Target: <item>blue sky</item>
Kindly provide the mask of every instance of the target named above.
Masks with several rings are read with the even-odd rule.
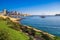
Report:
[[[47,15],[49,15],[60,14],[60,0],[0,0],[0,10],[6,9],[10,11],[13,11],[11,10],[15,11],[15,10],[19,12],[31,14],[36,15],[44,15],[42,14]]]

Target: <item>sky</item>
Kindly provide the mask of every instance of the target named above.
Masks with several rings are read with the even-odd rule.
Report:
[[[27,12],[27,14],[36,15],[51,15],[60,14],[60,0],[0,0],[0,11],[4,9],[6,9],[10,11],[18,11],[18,12],[26,14]]]

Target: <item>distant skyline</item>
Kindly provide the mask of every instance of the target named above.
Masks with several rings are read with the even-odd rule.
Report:
[[[25,14],[25,13],[35,15],[51,15],[60,14],[60,0],[0,0],[0,11],[4,9],[6,9],[10,11],[16,11],[21,12]]]

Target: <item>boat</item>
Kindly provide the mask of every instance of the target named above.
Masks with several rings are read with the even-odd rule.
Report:
[[[45,18],[45,16],[40,16],[41,18]]]
[[[45,16],[41,16],[41,18],[45,18]]]
[[[41,13],[43,14],[39,17],[44,18],[45,18],[45,14],[44,16],[45,13]]]
[[[56,14],[55,16],[60,16],[60,14]]]

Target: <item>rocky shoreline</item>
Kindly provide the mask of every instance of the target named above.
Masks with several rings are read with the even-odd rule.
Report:
[[[32,29],[37,32],[39,32],[49,37],[54,40],[55,36],[46,32],[44,32],[40,30],[36,29],[26,25],[22,25],[28,28],[26,29]],[[8,18],[13,22],[20,24],[19,22],[20,18],[14,18],[7,16],[0,15],[0,17],[3,17],[4,19]]]

